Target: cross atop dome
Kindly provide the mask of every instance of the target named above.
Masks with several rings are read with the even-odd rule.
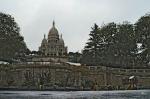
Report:
[[[60,36],[61,40],[62,38],[62,33]]]
[[[55,27],[55,21],[53,19],[53,27]]]
[[[46,35],[44,33],[44,39],[46,39]]]

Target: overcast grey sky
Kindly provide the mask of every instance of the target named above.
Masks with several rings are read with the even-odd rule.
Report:
[[[52,21],[55,20],[56,26],[59,32],[63,34],[63,37],[65,42],[68,47],[69,51],[81,51],[83,48],[89,37],[88,35],[94,23],[96,23],[99,25],[110,22],[114,21],[115,22],[120,23],[127,20],[131,22],[132,23],[136,22],[139,18],[149,12],[150,12],[150,0],[0,0],[0,11],[5,13],[10,14],[14,17],[16,21],[19,25],[21,29],[21,33],[24,37],[26,43],[29,49],[34,50],[38,50],[38,46],[39,47],[44,34],[48,35],[48,32],[52,25]]]

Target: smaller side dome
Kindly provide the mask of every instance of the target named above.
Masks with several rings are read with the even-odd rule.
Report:
[[[62,33],[59,40],[59,44],[62,45],[64,45],[64,41],[62,37]]]
[[[47,43],[47,42],[45,34],[44,33],[44,37],[42,41],[42,45],[46,45]]]

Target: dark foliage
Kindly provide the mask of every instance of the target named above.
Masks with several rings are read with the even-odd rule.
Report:
[[[20,29],[18,25],[15,21],[13,17],[10,15],[2,13],[0,13],[0,58],[3,60],[10,60],[10,61],[19,57],[20,57],[24,56],[27,51],[28,53],[28,50],[24,41],[24,39],[20,34]]]
[[[130,22],[123,22],[123,24],[117,24],[113,22],[104,25],[99,28],[98,25],[95,24],[93,28],[92,26],[92,30],[89,35],[90,37],[88,42],[87,42],[85,47],[82,53],[82,64],[93,65],[103,65],[107,66],[116,67],[132,68],[139,67],[144,66],[142,67],[147,67],[150,60],[150,15],[148,14],[146,15],[141,17],[134,25],[129,23]]]

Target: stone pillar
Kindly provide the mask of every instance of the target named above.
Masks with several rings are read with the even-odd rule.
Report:
[[[104,84],[106,87],[107,83],[107,70],[105,70],[104,75]]]
[[[110,73],[109,68],[106,67],[106,69],[104,75],[104,81],[105,85],[111,85],[111,77],[112,79],[111,75],[111,71]]]
[[[56,75],[56,72],[55,71],[57,70],[53,69],[49,71],[51,71],[51,81],[52,85],[55,85],[55,83],[56,77],[55,79]]]
[[[107,84],[107,67],[105,67],[104,74],[104,83],[106,87]]]
[[[81,72],[78,72],[78,86],[81,86]]]

